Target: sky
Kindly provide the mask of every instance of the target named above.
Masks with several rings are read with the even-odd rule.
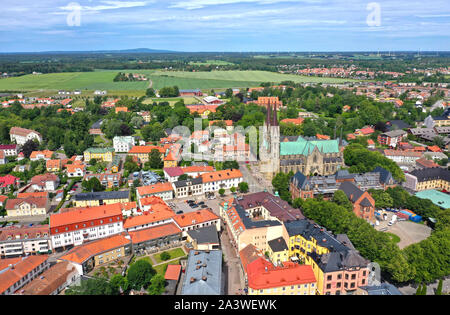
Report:
[[[113,50],[144,48],[191,52],[282,52],[299,51],[304,52],[327,51],[450,51],[450,6],[448,0],[384,0],[380,1],[348,0],[132,0],[22,0],[18,1],[0,0],[0,52],[78,51]]]

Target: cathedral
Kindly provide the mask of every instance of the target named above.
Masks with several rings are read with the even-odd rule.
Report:
[[[301,137],[293,137],[293,139],[286,137],[284,141],[280,141],[280,128],[277,117],[277,108],[268,105],[266,121],[260,133],[260,171],[268,181],[271,181],[276,174],[280,172],[287,173],[291,172],[295,173],[299,171],[304,174],[316,176],[320,175],[324,176],[334,174],[345,165],[343,155],[343,148],[338,140],[308,140]]]

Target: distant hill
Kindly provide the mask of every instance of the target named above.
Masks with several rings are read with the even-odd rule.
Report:
[[[179,53],[175,51],[165,50],[160,50],[144,48],[136,48],[138,49],[118,50],[107,50],[85,51],[54,51],[32,52],[20,52],[4,53],[0,52],[0,54],[55,54],[113,54],[118,53],[116,54],[131,53]]]

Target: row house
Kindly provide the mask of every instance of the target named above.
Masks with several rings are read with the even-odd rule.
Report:
[[[165,168],[163,169],[164,173],[164,176],[166,180],[172,183],[178,181],[178,178],[183,175],[187,175],[188,177],[195,178],[200,176],[203,174],[208,173],[216,171],[215,170],[213,166],[190,166],[186,167],[177,167]]]
[[[347,236],[343,234],[335,236],[310,220],[303,220],[291,221],[285,223],[284,236],[289,248],[289,255],[292,261],[300,261],[302,264],[311,266],[317,281],[317,293],[321,295],[336,295],[353,294],[358,288],[368,285],[369,275],[369,261],[363,258],[353,246]]]
[[[61,213],[50,215],[50,233],[52,244],[52,248],[58,250],[80,245],[87,241],[99,239],[124,232],[123,225],[123,216],[120,204],[102,205],[101,206],[76,209],[61,210]]]
[[[74,265],[79,275],[86,275],[96,267],[115,261],[131,254],[132,250],[131,237],[121,232],[120,234],[114,235],[80,245],[72,249],[66,254],[58,259],[59,261],[68,262]]]
[[[138,187],[137,190],[137,200],[141,199],[145,197],[155,196],[159,197],[164,200],[170,200],[174,198],[173,187],[171,183],[158,183],[150,186],[146,186]]]
[[[415,164],[416,160],[422,158],[423,154],[420,152],[409,151],[395,150],[384,150],[384,156],[388,158],[399,164]]]
[[[130,202],[130,191],[110,191],[98,192],[80,193],[74,196],[74,201],[75,207],[92,207],[105,205],[109,205],[119,203],[123,203]]]
[[[30,256],[16,258],[2,259],[0,265],[0,295],[11,295],[18,291],[49,268],[50,264],[48,260],[49,256],[47,255],[34,255]]]
[[[74,265],[66,261],[58,262],[43,272],[40,276],[35,278],[30,282],[23,287],[18,291],[16,291],[15,295],[58,295],[65,289],[69,286],[73,284],[78,280],[80,275]]]
[[[17,156],[18,154],[18,145],[16,144],[9,144],[5,145],[0,145],[0,151],[3,152],[6,157],[13,156]]]
[[[36,225],[34,226],[11,226],[0,229],[0,254],[2,259],[23,256],[41,254],[49,254],[52,250],[49,232],[49,225]]]

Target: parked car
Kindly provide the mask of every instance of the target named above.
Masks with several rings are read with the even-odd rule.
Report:
[[[201,208],[208,208],[208,206],[206,205],[201,205]]]
[[[176,214],[181,214],[185,213],[181,210],[179,211],[177,211]]]

